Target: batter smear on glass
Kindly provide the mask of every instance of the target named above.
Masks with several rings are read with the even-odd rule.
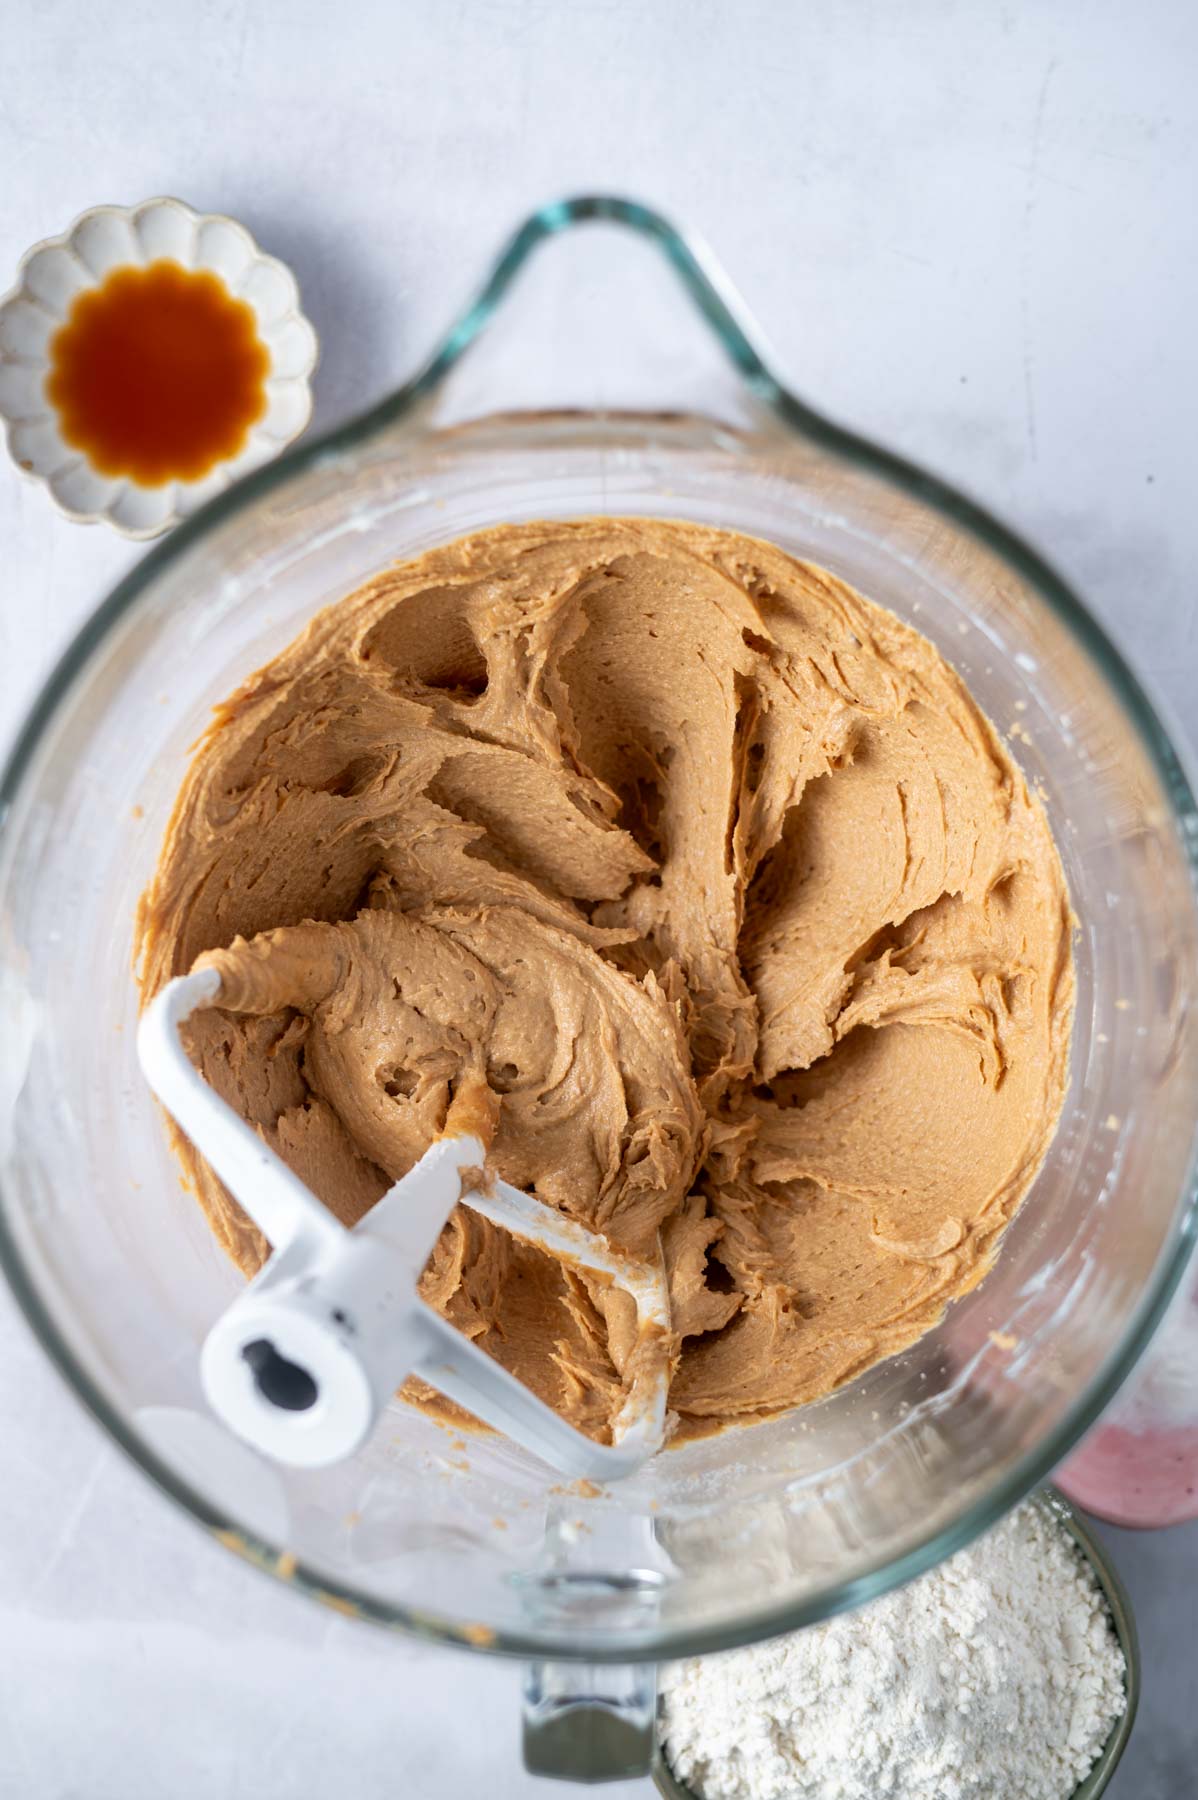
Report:
[[[821,1395],[922,1335],[984,1274],[1045,1153],[1065,1094],[1073,992],[1069,898],[1045,815],[961,680],[926,639],[828,574],[761,541],[681,522],[596,519],[497,527],[394,567],[331,608],[220,707],[185,780],[139,920],[144,996],[203,957],[219,966],[229,1006],[192,1024],[191,1050],[205,1075],[344,1222],[356,1221],[434,1140],[455,1093],[481,1076],[500,1100],[489,1160],[502,1176],[642,1257],[664,1253],[676,1340],[670,1403],[686,1430],[769,1415]],[[632,1333],[627,1301],[458,1208],[421,1282],[426,1298],[574,1423],[602,1437],[618,1407]],[[218,1238],[248,1274],[265,1258],[265,1241],[185,1144],[186,1167]]]

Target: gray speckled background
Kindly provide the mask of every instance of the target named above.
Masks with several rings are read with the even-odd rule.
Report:
[[[1109,1800],[1188,1800],[1198,1793],[1198,1521],[1159,1532],[1134,1532],[1096,1523],[1096,1534],[1106,1543],[1131,1595],[1140,1635],[1143,1667],[1143,1687],[1138,1717],[1131,1741],[1107,1792]]]
[[[702,229],[757,312],[792,380],[831,412],[949,474],[1034,538],[1075,582],[1198,743],[1198,542],[1193,418],[1198,388],[1198,11],[1185,0],[845,0],[829,7],[802,0],[296,0],[0,0],[0,286],[24,249],[93,203],[171,193],[244,219],[266,247],[292,261],[323,342],[317,422],[344,417],[413,368],[510,224],[549,195],[599,186],[642,195]],[[517,1669],[394,1640],[318,1611],[242,1567],[172,1512],[76,1409],[0,1292],[0,1800],[387,1800],[564,1799],[568,1790],[531,1782],[518,1767]],[[1109,1533],[1140,1618],[1146,1673],[1141,1719],[1110,1800],[1187,1800],[1198,1793],[1198,1525],[1148,1537]],[[6,737],[69,633],[138,552],[110,535],[66,524],[41,495],[0,465],[0,737]]]

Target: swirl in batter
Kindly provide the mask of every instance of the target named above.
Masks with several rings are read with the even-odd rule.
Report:
[[[211,952],[230,1004],[195,1023],[191,1048],[204,1073],[344,1222],[356,1221],[435,1138],[455,1093],[481,1079],[500,1098],[490,1160],[504,1177],[640,1255],[665,1252],[675,1336],[671,1406],[689,1430],[767,1415],[819,1396],[920,1336],[983,1274],[1046,1152],[1065,1092],[1073,992],[1070,903],[1044,812],[958,676],[926,639],[828,574],[763,542],[693,524],[595,519],[494,528],[395,567],[331,608],[220,707],[186,777],[139,920],[144,995]],[[459,1208],[443,1231],[421,1289],[458,1326],[585,1431],[606,1433],[632,1346],[623,1300]],[[248,1274],[264,1259],[266,1244],[201,1160],[180,1148],[215,1233]]]

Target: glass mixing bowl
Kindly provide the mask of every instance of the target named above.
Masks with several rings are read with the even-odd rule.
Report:
[[[529,1762],[569,1761],[553,1731],[578,1719],[581,1693],[622,1706],[634,1732],[614,1749],[592,1735],[589,1765],[632,1766],[645,1748],[646,1679],[608,1666],[725,1647],[793,1628],[873,1596],[961,1546],[1039,1482],[1091,1424],[1133,1364],[1176,1285],[1194,1233],[1194,1143],[1198,1104],[1198,819],[1190,783],[1156,710],[1091,616],[1035,553],[944,483],[828,423],[776,380],[726,285],[693,244],[639,205],[591,199],[553,205],[527,221],[421,375],[366,416],[262,470],[175,531],[110,595],[76,639],[32,712],[4,777],[0,881],[0,1249],[11,1283],[43,1343],[95,1416],[167,1495],[238,1552],[323,1601],[410,1632],[539,1660],[530,1680]],[[130,927],[189,753],[214,703],[292,637],[313,613],[394,559],[495,521],[598,513],[684,516],[757,534],[825,565],[923,630],[958,668],[1045,799],[1076,906],[1078,999],[1070,1089],[1052,1150],[989,1275],[926,1339],[825,1400],[770,1423],[667,1451],[635,1477],[602,1492],[575,1491],[502,1438],[454,1434],[396,1401],[374,1441],[349,1463],[316,1473],[272,1467],[232,1440],[205,1414],[198,1377],[199,1342],[239,1283],[184,1190],[135,1059]]]

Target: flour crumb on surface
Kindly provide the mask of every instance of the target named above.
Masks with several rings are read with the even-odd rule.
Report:
[[[675,1776],[706,1800],[1068,1800],[1101,1751],[1125,1704],[1125,1666],[1104,1596],[1075,1544],[1040,1504],[1032,1501],[975,1544],[914,1583],[861,1610],[749,1649],[670,1665],[662,1675],[662,1742]]]

